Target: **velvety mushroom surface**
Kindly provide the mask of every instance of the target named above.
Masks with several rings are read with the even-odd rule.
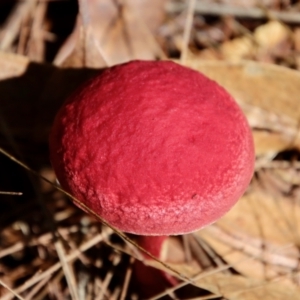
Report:
[[[57,115],[50,136],[50,152],[51,160],[59,181],[64,188],[114,226],[120,230],[136,234],[149,235],[159,235],[182,234],[196,230],[217,220],[231,208],[245,191],[252,177],[254,162],[254,150],[251,132],[243,113],[230,95],[216,83],[198,72],[169,61],[133,61],[128,63],[109,68],[85,84],[70,96]]]

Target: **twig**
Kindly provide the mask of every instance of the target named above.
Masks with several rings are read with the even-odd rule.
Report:
[[[104,294],[105,294],[112,279],[114,275],[114,271],[116,266],[120,263],[121,259],[120,255],[116,253],[114,257],[113,258],[113,268],[109,270],[105,277],[105,278],[102,283],[102,287],[100,292],[96,298],[100,300],[104,298]]]
[[[183,246],[184,250],[185,258],[186,263],[190,263],[192,260],[192,256],[191,249],[189,241],[189,235],[183,235],[182,238],[183,242]]]
[[[96,289],[97,287],[97,291],[94,292],[96,293],[94,294],[99,295],[100,292],[104,290],[103,285],[104,284],[102,280],[98,277],[95,278],[95,282],[94,284]],[[106,299],[110,299],[111,297],[110,292],[109,294],[109,290],[106,289],[104,292],[103,298],[93,299],[96,300],[101,299],[99,300]]]
[[[212,225],[206,228],[206,230],[211,236],[215,238],[220,242],[222,242],[229,246],[234,250],[238,250],[243,252],[243,253],[261,261],[268,264],[285,267],[293,270],[298,267],[298,257],[289,257],[275,250],[279,249],[270,243],[265,243],[262,239],[256,238],[252,238],[241,235],[235,234],[234,236],[224,230],[216,225]]]
[[[35,299],[34,297],[40,290],[41,289],[49,282],[50,276],[45,278],[43,279],[45,280],[40,281],[26,296],[25,300],[28,300]]]
[[[132,266],[134,262],[134,258],[132,257],[131,257],[129,266],[126,272],[126,273],[123,286],[122,288],[122,292],[120,298],[120,300],[125,300],[126,298],[128,288],[132,273]]]
[[[153,33],[149,28],[145,21],[136,10],[135,5],[128,5],[126,0],[123,2],[126,4],[122,4],[125,6],[123,12],[127,13],[127,18],[130,19],[134,19],[136,22],[138,27],[141,31],[143,34],[145,42],[147,41],[147,45],[149,45],[149,48],[153,49],[154,54],[160,59],[162,60],[166,60],[168,59],[162,48],[159,44],[156,38]]]
[[[0,195],[5,195],[20,196],[24,194],[21,192],[16,192],[4,191],[0,191]]]
[[[213,263],[216,255],[215,252],[206,245],[203,245],[203,241],[199,238],[199,240],[198,241],[197,236],[195,233],[191,233],[193,234],[189,235],[189,240],[194,257],[202,269],[206,270],[214,268]],[[224,264],[216,264],[216,266],[220,266]]]
[[[193,20],[195,8],[196,0],[188,0],[188,10],[186,20],[183,37],[183,42],[181,52],[180,60],[182,64],[184,64],[186,60],[188,52],[188,46],[190,38]]]
[[[17,3],[14,9],[10,15],[8,19],[1,29],[0,34],[0,50],[8,50],[18,35],[20,31],[22,20],[29,14],[31,10],[34,6],[36,2],[36,0],[30,0],[26,1],[21,1]]]
[[[32,278],[27,281],[22,285],[15,289],[15,291],[19,293],[25,291],[36,283],[40,281],[49,276],[61,268],[62,265],[61,262],[57,262],[48,269],[45,271],[40,273],[36,276]],[[103,235],[99,234],[92,239],[86,242],[79,247],[78,250],[72,252],[65,257],[65,262],[69,262],[77,258],[81,253],[86,251],[103,240]],[[8,294],[1,298],[1,300],[8,300],[12,299],[12,295]]]
[[[266,10],[262,8],[246,8],[231,5],[211,3],[206,3],[198,0],[195,6],[195,12],[204,15],[213,15],[220,16],[229,15],[240,18],[263,19],[267,19],[271,18],[276,19],[283,22],[290,23],[300,23],[300,12],[287,12],[270,10]],[[175,13],[179,13],[186,9],[186,5],[183,3],[170,2],[167,8],[167,12],[172,14]]]
[[[43,300],[49,297],[53,299],[61,300],[65,299],[63,296],[63,291],[62,291],[58,288],[63,277],[65,276],[63,270],[60,270],[52,279],[45,287],[34,299],[37,300]]]
[[[0,281],[0,285],[1,285],[8,290],[16,297],[21,300],[25,300],[24,298],[19,295],[12,289],[1,280]]]
[[[220,272],[228,271],[231,268],[233,268],[241,263],[250,262],[256,259],[257,258],[253,255],[239,260],[232,264],[224,264],[224,265],[211,270],[208,270],[197,274],[192,277],[193,282],[199,282],[200,280],[216,274]],[[161,298],[167,295],[171,292],[174,292],[179,289],[187,285],[189,283],[185,282],[181,282],[181,283],[162,292],[149,299],[150,300],[156,300]],[[285,274],[283,274],[269,281],[256,284],[248,289],[246,290],[250,290],[263,287],[269,284],[273,283],[277,281],[281,278],[285,276]],[[215,294],[220,297],[221,295]],[[280,248],[284,250],[284,247]],[[277,250],[280,251],[279,247]]]
[[[79,299],[76,288],[77,286],[74,273],[67,262],[65,252],[62,243],[60,239],[58,239],[54,244],[59,258],[62,265],[63,270],[65,275],[68,286],[70,291],[71,297],[74,300],[79,300]]]
[[[4,249],[0,249],[0,259],[8,255],[10,255],[18,251],[21,251],[24,247],[24,242],[22,241],[18,241],[11,246]],[[51,233],[46,233],[36,238],[32,241],[27,241],[29,242],[25,245],[28,247],[32,247],[36,246],[40,244],[49,244],[52,238],[53,237]],[[58,232],[65,240],[69,232],[69,228],[58,228]]]
[[[32,17],[33,19],[33,23],[31,28],[31,32],[29,42],[29,46],[28,55],[30,59],[37,62],[41,62],[44,60],[45,48],[45,42],[43,29],[43,25],[47,9],[48,2],[39,2],[36,8]]]
[[[79,38],[84,44],[84,52],[85,56],[88,55],[87,42],[87,38],[92,39],[93,42],[101,57],[107,66],[113,65],[109,62],[109,60],[101,45],[100,44],[99,40],[95,38],[91,24],[91,21],[89,13],[88,4],[87,2],[83,0],[79,0],[78,2],[79,8],[79,14],[81,18],[81,24],[79,21]],[[87,61],[86,57],[84,57],[85,61]]]
[[[57,229],[56,223],[52,216],[48,210],[42,198],[43,196],[39,188],[36,183],[37,176],[34,177],[32,171],[28,175],[34,189],[36,196],[37,201],[41,208],[46,218],[48,226],[52,234],[53,238],[55,242],[55,247],[57,251],[58,256],[61,261],[62,266],[65,273],[67,282],[73,300],[79,300],[75,289],[75,276],[71,271],[69,265],[65,262],[65,258],[63,248],[60,240],[61,237]],[[13,137],[10,133],[10,131],[4,119],[1,119],[0,123],[0,127],[4,129],[4,132],[8,140],[15,152],[19,154],[20,152],[17,146]],[[39,173],[35,172],[35,176]],[[34,0],[29,0],[32,1]]]
[[[199,281],[200,279],[208,277],[220,272],[227,270],[233,266],[230,265],[223,265],[225,266],[221,267],[208,271],[205,271],[198,274],[192,277],[193,281]],[[168,295],[170,292],[174,292],[179,289],[187,285],[189,283],[185,282],[181,282],[181,283],[162,292],[149,299],[150,300],[156,300]],[[218,295],[219,297],[222,295]]]

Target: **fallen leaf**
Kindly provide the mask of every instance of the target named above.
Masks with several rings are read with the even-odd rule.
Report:
[[[253,130],[256,152],[257,156],[264,155],[272,157],[282,150],[289,148],[295,148],[300,149],[300,135],[298,130],[300,114],[299,98],[300,92],[300,73],[286,68],[273,65],[247,61],[234,62],[214,61],[203,61],[195,59],[191,59],[186,62],[186,65],[197,70],[202,72],[212,79],[216,81],[228,90],[238,102],[244,111]]]
[[[168,264],[174,269],[181,274],[193,280],[195,286],[207,290],[216,295],[231,300],[258,300],[262,299],[267,300],[282,300],[284,299],[295,300],[299,299],[300,289],[294,286],[288,287],[280,281],[269,282],[256,279],[243,277],[238,275],[226,274],[216,271],[208,271],[200,273],[186,264]],[[162,266],[162,265],[154,261],[148,261],[146,264],[169,273],[171,272]]]
[[[244,36],[242,37],[236,38],[227,42],[223,43],[220,48],[220,51],[222,56],[224,60],[237,61],[243,59],[249,59],[254,57],[256,53],[256,49],[252,38],[248,36]]]
[[[55,115],[62,104],[70,93],[79,85],[100,70],[88,69],[61,69],[49,64],[43,64],[30,62],[28,58],[18,55],[0,52],[1,78],[0,86],[1,102],[1,112],[2,125],[5,124],[6,132],[4,132],[3,125],[1,129],[1,142],[6,143],[7,135],[11,135],[15,138],[22,150],[26,153],[30,152],[35,147],[37,143],[47,143],[49,131]]]
[[[113,65],[136,59],[146,59],[150,60],[158,57],[165,58],[164,54],[154,36],[154,33],[163,20],[165,12],[163,8],[166,1],[153,1],[145,0],[137,2],[129,0],[118,3],[114,1],[98,0],[91,0],[87,1],[79,1],[80,11],[75,29],[58,54],[55,60],[56,65],[68,67],[84,67],[99,68]]]
[[[261,49],[259,50],[262,51],[269,51],[274,48],[291,38],[291,32],[287,26],[286,27],[283,23],[273,20],[275,21],[270,21],[267,23],[256,28],[253,35],[255,41]]]
[[[290,199],[286,197],[276,197],[276,199],[267,193],[260,192],[254,190],[242,197],[232,210],[219,220],[216,224],[203,229],[195,234],[205,240],[224,260],[235,268],[240,273],[248,277],[264,280],[280,278],[280,281],[289,286],[293,286],[299,283],[300,276],[299,267],[299,252],[297,246],[299,242],[298,234],[300,227],[300,207]]]

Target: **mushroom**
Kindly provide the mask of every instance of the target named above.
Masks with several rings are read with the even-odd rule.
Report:
[[[255,156],[251,131],[244,115],[232,97],[222,87],[199,72],[169,61],[132,61],[127,63],[108,68],[87,82],[71,95],[56,116],[50,135],[50,158],[60,184],[77,199],[119,230],[137,235],[147,236],[140,239],[141,245],[155,255],[159,257],[163,236],[186,234],[197,230],[214,222],[225,214],[233,206],[246,190],[253,173]]]

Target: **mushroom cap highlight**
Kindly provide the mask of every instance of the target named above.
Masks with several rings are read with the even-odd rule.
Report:
[[[169,235],[189,233],[214,222],[226,213],[244,193],[252,177],[255,157],[252,134],[246,119],[238,105],[225,89],[199,72],[169,61],[134,61],[106,69],[97,76],[87,82],[69,97],[56,116],[50,135],[50,158],[60,184],[75,197],[119,230],[140,235]]]

